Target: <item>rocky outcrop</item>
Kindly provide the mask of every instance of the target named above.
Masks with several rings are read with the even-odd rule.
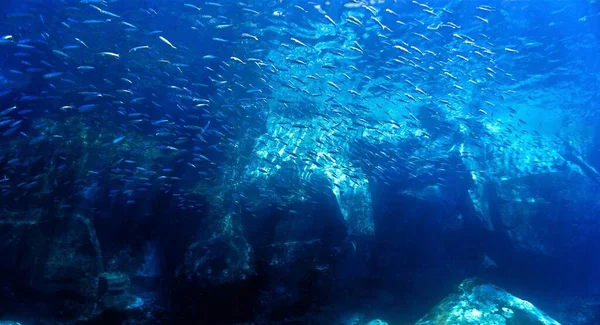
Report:
[[[124,311],[136,309],[144,305],[143,299],[130,294],[130,289],[131,285],[129,277],[126,274],[111,272],[100,274],[98,282],[98,290],[100,311],[109,309],[117,311]]]
[[[447,297],[435,307],[424,317],[418,321],[415,325],[428,325],[449,324],[460,325],[465,324],[511,325],[561,325],[559,323],[529,302],[514,296],[496,286],[474,279],[467,279],[458,286],[457,291]]]

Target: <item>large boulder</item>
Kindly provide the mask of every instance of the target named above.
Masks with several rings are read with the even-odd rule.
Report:
[[[200,240],[193,243],[185,255],[184,266],[187,277],[201,286],[213,286],[226,284],[246,279],[254,273],[251,264],[253,251],[243,236],[236,235],[236,236],[222,234],[206,240]]]
[[[464,325],[468,324],[505,325],[561,325],[559,323],[529,302],[514,296],[494,285],[486,283],[476,279],[466,279],[459,285],[457,291],[444,299],[424,317],[418,321],[415,325],[430,325],[445,324]]]
[[[388,323],[378,319],[374,319],[376,320],[369,321],[369,322],[365,324],[367,325],[388,325]]]

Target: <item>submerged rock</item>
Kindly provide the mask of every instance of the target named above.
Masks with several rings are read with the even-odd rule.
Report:
[[[3,258],[1,276],[12,280],[11,289],[19,299],[12,298],[1,306],[11,311],[21,309],[23,305],[37,303],[47,307],[34,310],[47,317],[56,317],[65,322],[78,319],[84,319],[91,315],[97,299],[97,277],[103,270],[101,250],[94,226],[89,218],[78,214],[69,216],[48,214],[39,209],[31,212],[15,213],[5,213],[0,222],[0,254]]]
[[[131,284],[128,274],[113,272],[106,272],[101,274],[98,281],[99,298],[99,305],[104,310],[108,310],[123,311],[135,309],[140,307],[144,304],[141,298],[135,296],[129,293]]]
[[[464,324],[511,325],[561,325],[559,323],[537,308],[529,302],[514,296],[494,285],[483,283],[475,279],[467,279],[460,284],[457,292],[447,297],[424,317],[415,324],[420,325],[449,324],[459,325]]]
[[[186,254],[184,264],[185,271],[188,278],[197,280],[199,284],[203,286],[222,285],[246,279],[254,273],[251,264],[253,250],[244,237],[238,236],[221,235],[207,240],[201,240],[193,243]]]

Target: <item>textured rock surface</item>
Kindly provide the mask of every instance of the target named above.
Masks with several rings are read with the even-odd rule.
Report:
[[[100,275],[98,282],[99,302],[102,309],[100,310],[111,309],[118,311],[123,311],[135,309],[143,306],[143,301],[139,298],[129,293],[131,285],[128,275],[123,273],[109,272]]]
[[[460,324],[515,325],[561,325],[559,323],[527,301],[517,298],[498,287],[490,284],[483,283],[476,279],[467,279],[460,284],[456,293],[451,294],[435,307],[424,317],[415,324],[417,325]]]
[[[93,313],[97,296],[97,277],[103,270],[101,251],[94,228],[90,220],[80,215],[75,215],[68,217],[54,217],[33,213],[26,214],[16,214],[12,216],[5,216],[0,224],[0,231],[3,239],[0,245],[0,253],[3,257],[4,272],[17,272],[6,276],[19,281],[12,282],[16,295],[25,297],[29,294],[33,295],[33,301],[50,301],[56,313],[65,319],[85,318]],[[61,299],[48,299],[57,296]]]
[[[252,250],[243,236],[231,236],[223,235],[203,241],[198,241],[191,245],[185,257],[185,271],[189,279],[196,279],[201,286],[208,286],[221,285],[245,279],[253,273],[250,263],[252,254]]]
[[[599,186],[575,166],[562,173],[542,174],[531,175],[517,179],[510,179],[502,181],[495,186],[497,196],[487,199],[495,204],[496,209],[498,227],[506,230],[516,248],[525,251],[531,251],[546,255],[560,254],[561,250],[576,248],[597,234],[598,211],[594,207],[600,198]]]
[[[12,300],[1,300],[9,315],[18,314],[21,324],[88,324],[105,323],[106,315],[119,320],[135,319],[142,321],[154,317],[154,307],[146,306],[142,298],[132,294],[129,274],[118,272],[105,272],[102,253],[99,240],[94,226],[90,220],[78,214],[67,216],[51,216],[34,211],[27,214],[5,215],[0,223],[0,253],[4,265],[2,269],[3,278],[12,279],[10,283],[1,282],[4,295],[11,294]],[[31,306],[38,306],[32,310]]]
[[[369,322],[365,324],[367,325],[388,325],[388,323],[378,319],[370,321]]]

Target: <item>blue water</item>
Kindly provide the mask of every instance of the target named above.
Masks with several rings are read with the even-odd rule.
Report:
[[[598,108],[600,83],[600,2],[594,1],[255,1],[27,0],[3,2],[0,8],[0,256],[0,320],[37,324],[362,324],[378,318],[390,324],[414,324],[467,278],[478,277],[534,304],[562,324],[599,324],[600,301],[600,169]]]

